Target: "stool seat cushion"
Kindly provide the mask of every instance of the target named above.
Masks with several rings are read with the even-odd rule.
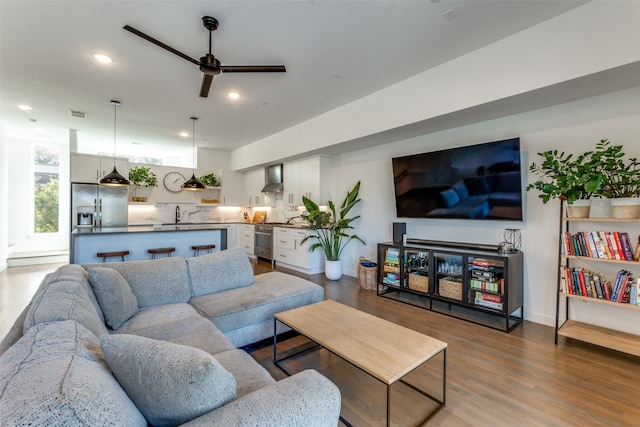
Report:
[[[138,313],[138,302],[129,285],[122,275],[115,269],[104,267],[92,267],[88,269],[89,281],[103,312],[107,324],[113,329],[117,329],[126,321]]]

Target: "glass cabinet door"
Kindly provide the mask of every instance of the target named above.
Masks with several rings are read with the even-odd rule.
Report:
[[[406,248],[404,252],[404,287],[419,292],[426,293],[430,293],[429,284],[430,260],[430,254],[428,250],[420,249]]]
[[[380,262],[378,268],[379,282],[386,286],[400,288],[401,286],[400,280],[401,276],[401,248],[396,246],[379,245],[379,258]]]
[[[471,304],[479,307],[503,311],[504,308],[505,264],[504,260],[491,258],[470,256],[468,261],[469,277],[468,299]]]
[[[463,294],[464,254],[459,254],[435,252],[433,257],[436,270],[435,273],[434,294],[446,298],[459,301],[463,301]]]

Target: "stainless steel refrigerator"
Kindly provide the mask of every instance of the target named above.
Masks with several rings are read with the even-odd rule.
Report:
[[[126,227],[128,223],[128,187],[101,186],[96,184],[71,183],[71,230],[81,227],[93,227],[97,228],[116,227]],[[90,222],[87,212],[93,212]]]

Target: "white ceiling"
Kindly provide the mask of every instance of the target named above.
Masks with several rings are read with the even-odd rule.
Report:
[[[199,117],[196,127],[196,145],[228,151],[260,139],[376,91],[456,57],[520,31],[585,3],[578,1],[444,1],[322,1],[61,1],[1,0],[0,5],[0,110],[6,136],[36,138],[34,128],[53,138],[68,138],[68,129],[77,129],[80,142],[102,144],[109,153],[113,139],[113,108],[109,100],[118,98],[118,151],[152,154],[191,147],[191,138],[180,138],[179,131],[191,131],[191,116]],[[225,65],[286,65],[287,73],[222,74],[215,77],[209,98],[198,98],[202,75],[197,66],[121,29],[126,23],[197,59],[208,51],[208,33],[201,24],[201,16],[210,15],[221,21],[214,35],[213,54]],[[102,52],[116,59],[110,66],[97,63],[90,54]],[[71,118],[69,110],[88,112],[88,119]],[[234,102],[225,95],[232,90],[241,93],[241,98]],[[18,111],[18,103],[33,106],[31,114]]]

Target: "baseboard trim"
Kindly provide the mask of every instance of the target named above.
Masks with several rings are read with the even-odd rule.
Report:
[[[21,266],[42,264],[61,263],[69,263],[69,257],[68,253],[62,253],[60,254],[39,255],[35,256],[22,256],[10,258],[7,259],[7,267],[12,267]]]

